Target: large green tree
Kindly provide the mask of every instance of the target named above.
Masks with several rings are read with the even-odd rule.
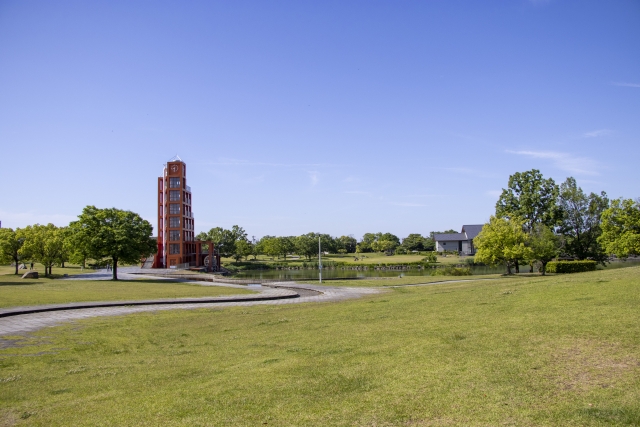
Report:
[[[541,266],[540,270],[542,275],[546,275],[546,267],[549,261],[558,256],[560,242],[558,238],[552,229],[542,224],[536,224],[528,237],[528,245],[531,250],[531,259],[540,262]]]
[[[357,246],[356,251],[360,253],[365,252],[379,251],[392,252],[400,245],[400,239],[396,236],[390,233],[382,233],[365,233],[361,242]]]
[[[23,245],[20,251],[23,258],[31,259],[40,263],[45,267],[45,277],[51,274],[54,263],[59,262],[64,248],[64,230],[50,223],[46,225],[37,224],[28,226],[22,230],[25,240]]]
[[[402,246],[405,250],[410,251],[421,251],[425,250],[425,238],[421,234],[413,233],[415,234],[410,234],[402,240]]]
[[[616,199],[611,202],[611,207],[605,210],[602,215],[602,224],[601,222],[602,233],[598,240],[603,247],[607,254],[613,254],[620,258],[625,258],[631,255],[640,255],[640,201],[636,201],[629,199]]]
[[[252,243],[245,239],[240,239],[235,242],[235,251],[233,257],[237,262],[244,258],[245,258],[252,254],[253,250],[253,246]]]
[[[347,253],[356,253],[357,241],[352,235],[346,236],[343,235],[336,239],[336,244],[337,250],[343,249]]]
[[[598,238],[601,234],[601,215],[609,206],[610,202],[605,192],[601,192],[599,195],[592,192],[588,195],[584,193],[582,189],[578,187],[574,178],[570,177],[560,185],[558,203],[562,213],[562,220],[559,225],[558,231],[564,238],[563,252],[567,255],[581,260],[592,259],[602,263],[607,259],[607,255],[598,241]]]
[[[21,259],[20,252],[25,240],[24,234],[21,229],[17,228],[15,231],[10,228],[0,228],[0,262],[11,262],[15,264],[15,274],[18,275],[19,263]]]
[[[65,238],[64,245],[68,254],[69,261],[75,264],[80,264],[84,269],[86,266],[86,262],[90,256],[88,244],[87,240],[83,238],[82,227],[78,221],[72,221],[69,225]]]
[[[374,233],[365,233],[363,236],[362,240],[358,243],[356,248],[356,252],[361,253],[373,252],[372,244],[376,241],[376,234]]]
[[[157,251],[157,241],[152,238],[153,228],[149,222],[143,219],[136,213],[113,208],[100,209],[93,206],[87,206],[83,210],[75,226],[83,245],[87,248],[91,257],[97,260],[110,259],[113,266],[112,280],[118,280],[117,275],[118,263],[138,263],[141,259],[149,256]]]
[[[544,179],[539,170],[534,169],[526,172],[518,172],[510,176],[507,189],[503,189],[502,193],[496,204],[496,216],[509,219],[518,218],[523,221],[524,230],[529,233],[535,224],[540,223],[550,227],[556,226],[561,216],[560,210],[557,205],[558,187],[552,178]]]
[[[243,240],[247,240],[247,234],[243,228],[235,224],[230,230],[219,227],[212,228],[207,233],[201,232],[195,237],[200,240],[211,240],[218,252],[223,257],[232,257],[236,252],[236,242]]]
[[[531,249],[527,245],[527,235],[523,230],[523,223],[517,218],[508,219],[492,216],[489,223],[484,225],[481,232],[474,240],[474,244],[477,250],[473,261],[493,265],[503,264],[506,266],[507,274],[511,274],[511,268],[515,266],[517,262],[527,259],[531,259],[533,255]]]
[[[314,256],[318,256],[319,237],[317,233],[308,233],[303,235],[295,237],[295,251],[298,255],[305,256],[309,261]]]

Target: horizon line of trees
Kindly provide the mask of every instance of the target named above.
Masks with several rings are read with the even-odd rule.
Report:
[[[249,239],[245,229],[235,224],[231,229],[225,229],[221,227],[215,227],[206,232],[199,233],[196,238],[200,240],[209,240],[213,242],[218,252],[222,257],[233,258],[238,262],[244,258],[247,259],[252,256],[254,260],[260,255],[282,258],[286,260],[287,256],[294,254],[309,259],[318,255],[320,239],[321,251],[332,254],[357,254],[377,252],[384,252],[388,254],[433,251],[435,247],[434,234],[443,233],[458,233],[454,230],[449,230],[442,232],[431,232],[427,238],[418,233],[414,233],[402,239],[391,233],[366,233],[359,242],[352,234],[335,237],[327,234],[312,232],[297,236],[276,236],[266,235],[259,239]]]

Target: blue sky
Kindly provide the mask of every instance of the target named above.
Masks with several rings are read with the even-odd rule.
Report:
[[[240,224],[251,235],[294,235],[315,231],[339,235],[382,231],[404,236],[487,221],[510,174],[535,168],[559,182],[572,175],[586,191],[606,191],[612,197],[640,197],[637,169],[640,150],[640,3],[636,1],[314,1],[170,1],[5,1],[0,1],[0,145],[3,155],[0,218],[4,227],[18,227],[37,222],[67,225],[87,204],[133,210],[155,224],[155,184],[165,162],[177,153],[187,164],[197,231]]]

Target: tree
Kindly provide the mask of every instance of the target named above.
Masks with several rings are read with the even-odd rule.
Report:
[[[275,244],[278,255],[283,257],[286,260],[287,255],[295,251],[295,236],[283,236],[278,238],[277,236]]]
[[[536,224],[529,236],[528,243],[531,250],[531,259],[540,262],[542,266],[541,271],[542,276],[546,274],[546,264],[558,255],[559,245],[558,238],[549,227],[542,224]]]
[[[509,177],[508,188],[504,189],[496,205],[496,217],[509,219],[516,218],[522,219],[524,230],[529,233],[535,224],[540,223],[552,228],[557,224],[561,214],[557,205],[558,187],[552,179],[544,179],[539,170],[534,169],[522,173],[518,172]]]
[[[141,259],[157,252],[157,241],[152,238],[153,226],[134,212],[121,210],[115,208],[99,209],[94,206],[86,206],[79,218],[76,225],[82,244],[86,246],[91,257],[97,260],[108,258],[112,261],[113,269],[113,280],[117,280],[117,268],[119,262],[128,263],[138,263]]]
[[[357,244],[356,251],[356,252],[361,253],[372,252],[373,250],[371,245],[376,241],[376,234],[372,233],[365,233],[361,241]]]
[[[51,274],[53,264],[59,261],[63,250],[64,240],[63,230],[50,223],[46,225],[34,224],[36,225],[26,227],[22,230],[25,240],[20,252],[23,257],[32,259],[42,264],[45,269],[45,277]]]
[[[474,240],[474,244],[477,250],[474,260],[475,262],[493,265],[504,263],[506,267],[507,274],[511,274],[511,267],[516,265],[518,261],[532,258],[532,250],[525,245],[527,241],[527,235],[523,230],[523,225],[521,221],[516,218],[508,219],[500,218],[492,216],[489,223],[485,224],[478,236]]]
[[[629,199],[616,199],[611,202],[611,206],[603,212],[601,225],[602,233],[598,239],[607,254],[613,254],[620,258],[625,258],[631,255],[640,255],[640,202]]]
[[[562,212],[562,219],[558,230],[565,240],[563,252],[570,256],[583,260],[592,259],[604,264],[607,255],[598,241],[601,231],[601,215],[609,206],[609,199],[604,191],[599,195],[592,192],[587,196],[580,187],[578,187],[574,178],[570,177],[560,186],[558,204]]]
[[[65,268],[65,262],[69,262],[73,249],[72,245],[70,245],[70,241],[72,232],[69,227],[60,227],[60,231],[62,240],[62,248],[59,255],[57,262],[61,268]]]
[[[356,253],[357,241],[353,236],[349,235],[350,236],[342,236],[336,239],[336,244],[338,251],[343,250],[347,253]]]
[[[402,240],[402,247],[408,251],[421,251],[425,250],[425,238],[420,234],[410,234]]]
[[[90,255],[88,246],[81,232],[82,228],[78,221],[74,221],[69,224],[68,230],[68,234],[66,234],[64,243],[70,262],[81,265],[84,269],[86,266],[86,262]]]
[[[259,252],[272,257],[279,255],[279,251],[277,237],[273,236],[265,236],[259,240],[257,244],[258,250]]]
[[[219,227],[212,228],[206,233],[200,233],[195,237],[201,240],[211,240],[221,256],[224,257],[232,257],[236,252],[236,242],[247,239],[247,235],[244,229],[235,224],[230,230]]]
[[[15,265],[15,274],[18,274],[19,265],[18,265],[21,258],[20,253],[25,240],[21,229],[17,228],[15,231],[10,228],[0,228],[0,262],[13,262]]]
[[[307,257],[308,260],[311,260],[311,257],[318,254],[318,237],[319,237],[317,233],[308,233],[303,235],[302,235],[295,238],[295,252],[299,255]]]
[[[396,236],[390,233],[375,233],[375,241],[371,245],[372,249],[377,252],[393,252],[400,244],[400,239]]]
[[[240,240],[236,241],[235,248],[235,252],[233,256],[237,263],[244,257],[245,258],[252,254],[253,249],[253,245],[249,241],[245,239]]]

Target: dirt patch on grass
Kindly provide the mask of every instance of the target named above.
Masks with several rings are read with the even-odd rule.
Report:
[[[604,388],[615,387],[616,383],[627,377],[634,377],[640,374],[640,362],[637,357],[628,354],[619,344],[602,342],[593,340],[579,339],[555,348],[551,353],[550,366],[553,372],[553,380],[561,390],[568,390],[580,392],[586,391],[596,388]]]
[[[15,414],[13,412],[7,411],[0,411],[0,427],[11,427],[16,425],[18,421],[19,417]]]

